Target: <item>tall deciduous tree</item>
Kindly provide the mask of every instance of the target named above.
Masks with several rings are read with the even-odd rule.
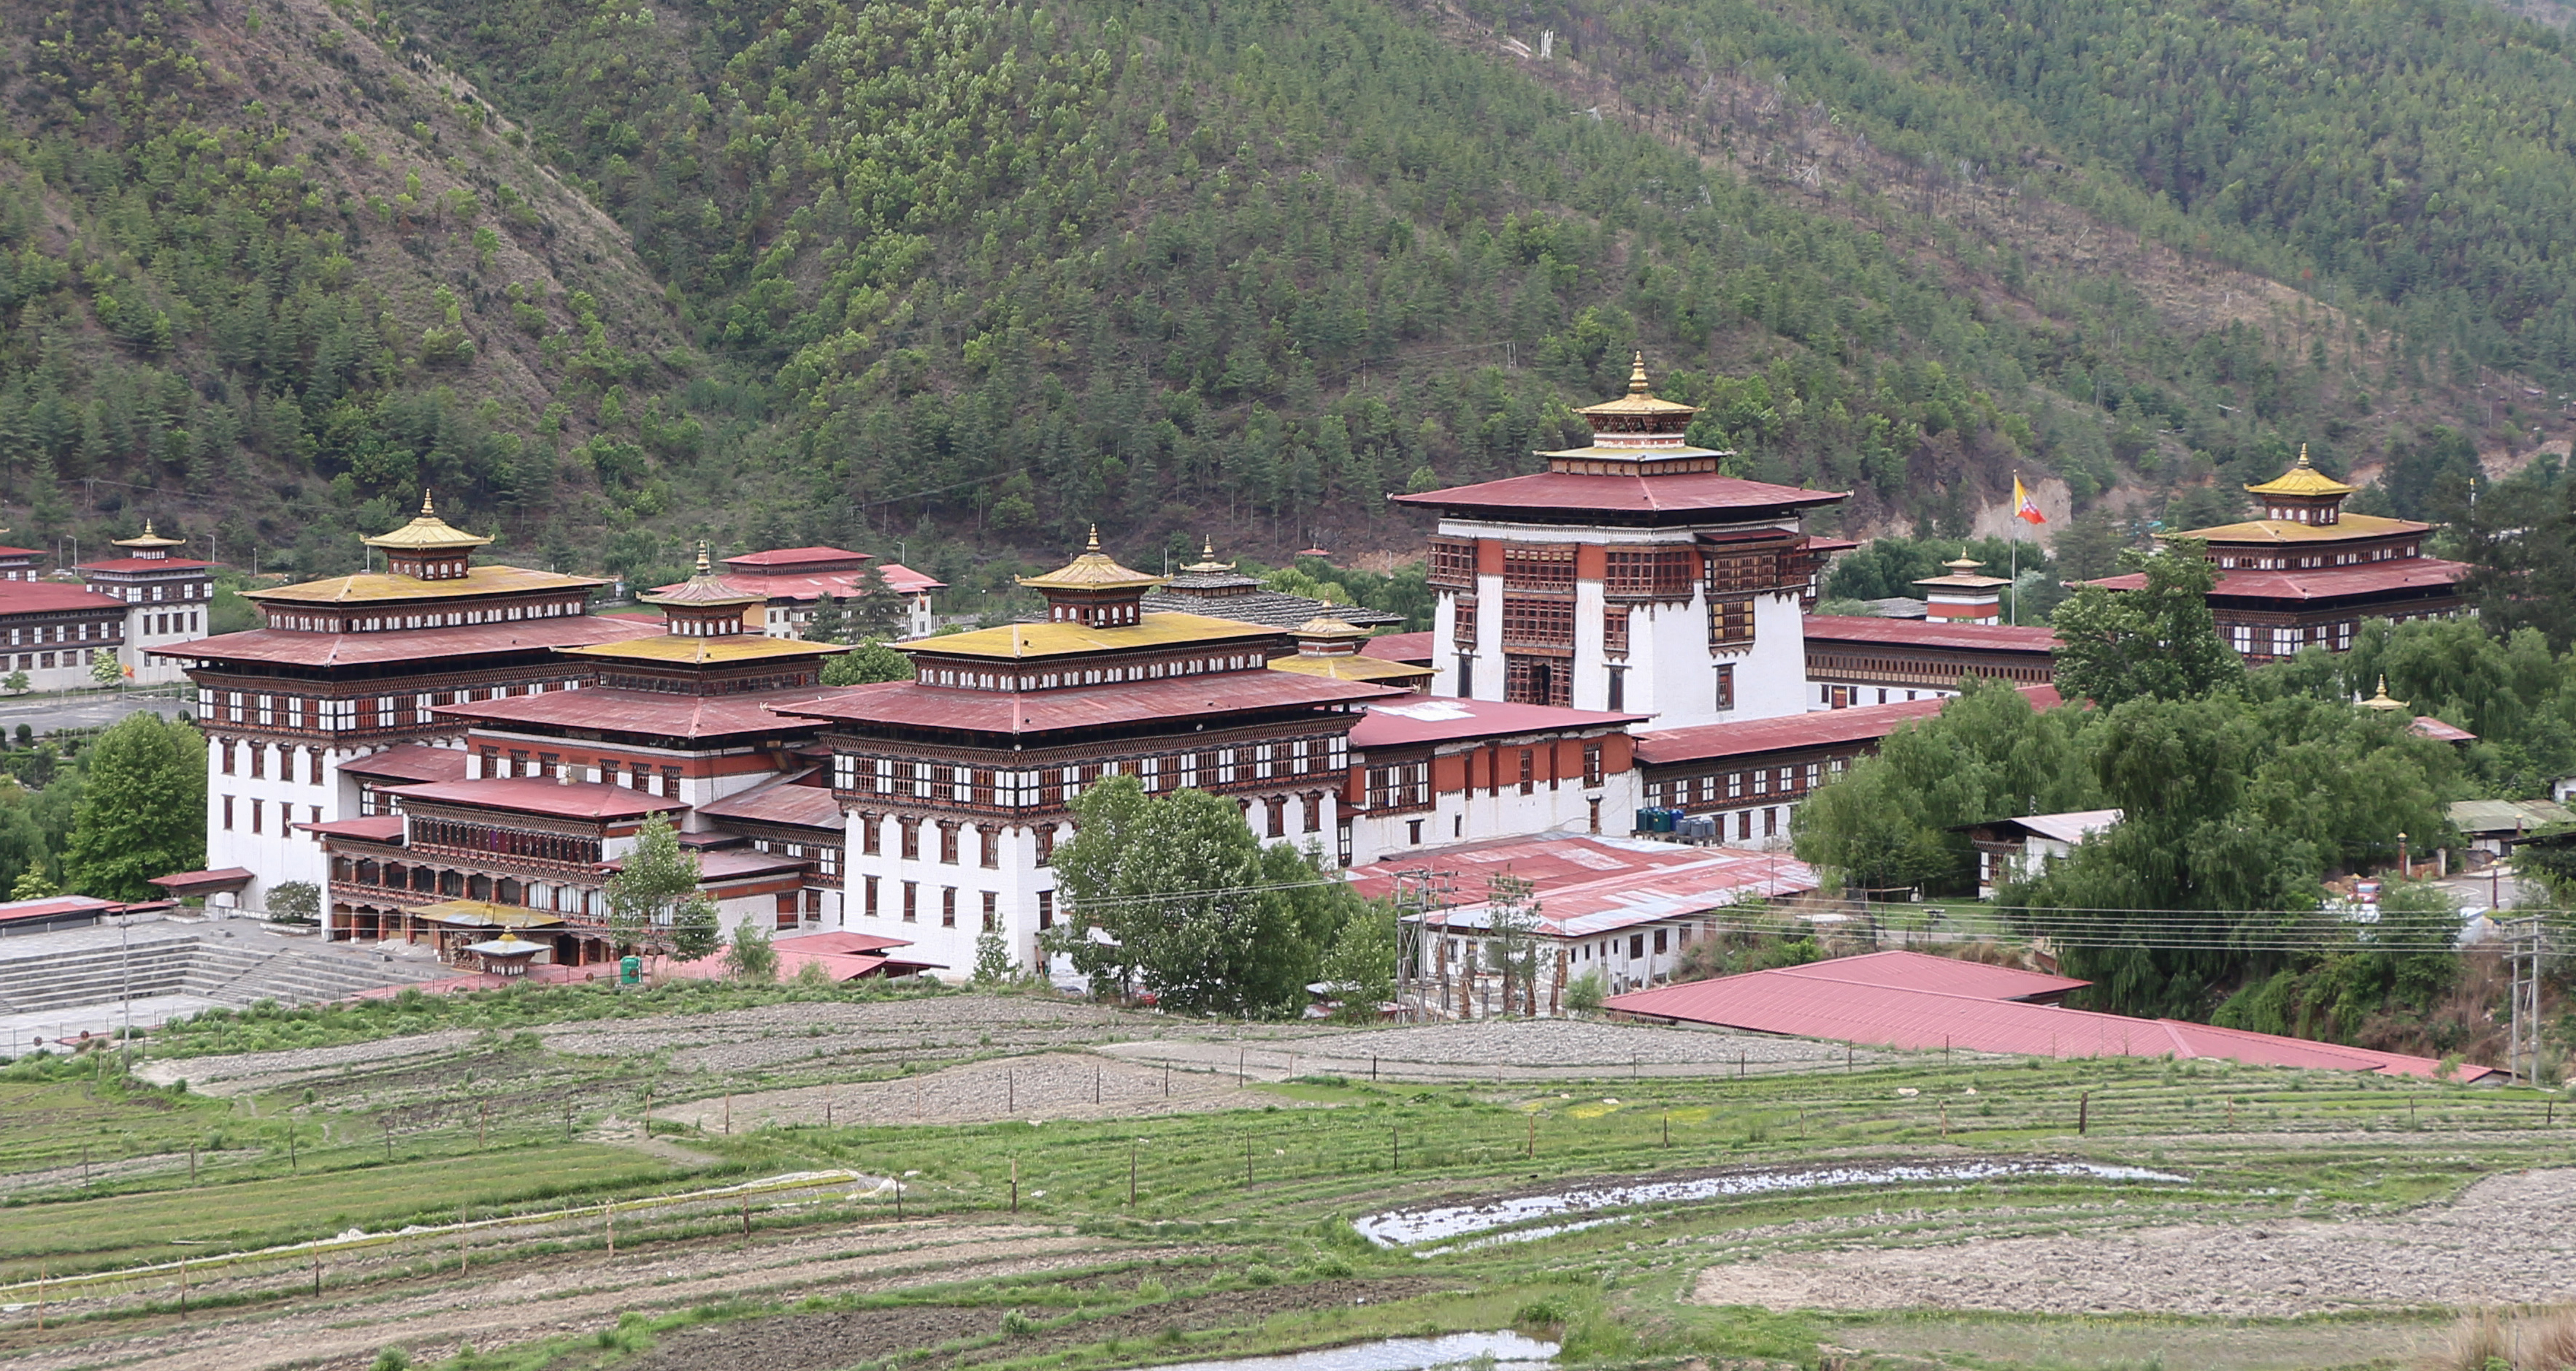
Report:
[[[666,815],[648,815],[639,831],[636,844],[623,858],[620,870],[606,881],[609,925],[620,946],[663,948],[683,960],[694,960],[713,952],[718,942],[716,906],[700,888],[701,870],[696,856],[682,848]]]
[[[160,893],[148,878],[202,867],[205,859],[205,743],[195,728],[146,711],[132,714],[103,732],[84,758],[85,778],[64,857],[66,880],[75,891],[110,899],[144,899]]]
[[[2143,573],[2144,584],[2128,591],[2085,586],[2055,611],[2057,686],[2069,698],[2088,698],[2105,708],[2136,698],[2181,699],[2200,696],[2242,682],[2243,664],[2218,634],[2207,597],[2218,577],[2201,540],[2176,538],[2158,553],[2122,552],[2119,563],[2124,571]]]
[[[1134,777],[1118,776],[1089,787],[1073,806],[1079,832],[1054,855],[1058,882],[1068,901],[1069,920],[1053,943],[1104,993],[1134,983],[1175,1011],[1265,1017],[1295,1013],[1319,973],[1321,955],[1360,902],[1303,853],[1257,841],[1234,802],[1195,790],[1151,797]]]
[[[828,686],[844,686],[913,679],[914,669],[911,657],[880,640],[870,639],[848,652],[836,655],[825,662],[821,674],[822,683]]]

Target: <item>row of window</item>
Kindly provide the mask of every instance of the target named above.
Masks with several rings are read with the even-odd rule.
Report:
[[[434,723],[433,709],[441,706],[579,688],[578,678],[520,684],[347,699],[200,689],[198,697],[202,717],[210,723],[228,723],[324,732],[369,731]]]
[[[2046,684],[2054,679],[2053,663],[2045,660],[2013,665],[1980,664],[1966,667],[1911,658],[1888,658],[1816,651],[1812,646],[1808,658],[1808,672],[1811,678],[1843,676],[1925,683],[1935,679],[1947,686],[1965,675],[1982,679],[1995,678],[2026,684]]]
[[[843,753],[835,757],[835,785],[840,791],[893,797],[903,796],[933,804],[1012,809],[1055,809],[1077,797],[1085,785],[1119,774],[1135,775],[1148,792],[1234,784],[1339,772],[1347,767],[1347,740],[1338,735],[1217,748],[1157,757],[1032,769],[991,769]]]
[[[1834,709],[1843,709],[1869,703],[1865,698],[1870,688],[1842,685],[1819,686],[1820,702]],[[1954,692],[1931,689],[1916,689],[1875,687],[1876,696],[1875,703],[1883,705],[1893,702],[1895,694],[1900,690],[1904,701],[1915,701],[1920,695],[1935,698],[1946,698]]]
[[[541,861],[594,865],[602,860],[602,846],[600,838],[523,830],[492,825],[416,816],[409,819],[409,841],[414,847],[436,847]]]
[[[1710,590],[1723,593],[1777,589],[1788,568],[1778,549],[1704,555],[1693,545],[1606,549],[1603,588],[1611,598],[1687,600],[1703,580]],[[1574,588],[1576,548],[1571,545],[1506,545],[1502,549],[1502,580],[1504,589],[1572,594]],[[1477,579],[1477,548],[1472,540],[1436,538],[1430,544],[1428,578],[1435,587],[1472,592]]]
[[[422,613],[358,615],[295,613],[273,608],[264,610],[267,626],[279,629],[327,633],[388,631],[522,621],[532,619],[578,616],[584,608],[578,599]]]
[[[253,796],[246,806],[249,832],[255,834],[265,833],[268,801]],[[220,821],[223,831],[235,831],[238,813],[236,796],[221,796]],[[288,834],[296,821],[292,802],[277,802],[277,833]],[[308,824],[323,822],[321,805],[308,806]],[[307,837],[317,837],[308,831]]]
[[[992,691],[1044,690],[1175,678],[1212,673],[1255,670],[1267,666],[1268,656],[1255,651],[1199,657],[1165,659],[1079,669],[1027,673],[966,668],[944,665],[923,665],[916,678],[925,685]]]
[[[241,774],[243,759],[247,761],[247,774],[253,778],[265,778],[269,770],[269,758],[273,753],[277,758],[277,777],[290,783],[298,780],[298,758],[303,760],[302,779],[317,786],[326,782],[325,752],[318,748],[277,745],[256,741],[238,743],[223,738],[215,741],[220,773],[227,775]]]
[[[1644,789],[1648,808],[1691,808],[1713,806],[1762,797],[1800,798],[1847,768],[1849,758],[1837,757],[1827,760],[1649,781]]]
[[[55,644],[70,642],[117,642],[122,640],[122,620],[109,620],[41,624],[30,627],[13,627],[8,630],[8,646]]]
[[[158,613],[145,616],[143,632],[154,636],[193,635],[199,633],[199,611],[190,610],[174,612]]]
[[[184,601],[210,598],[211,584],[204,581],[187,581],[182,583],[118,584],[90,583],[93,590],[130,603],[156,603],[168,600]],[[165,589],[176,592],[165,597]]]
[[[891,883],[900,888],[900,922],[919,923],[922,913],[922,884],[911,879]],[[883,917],[880,876],[867,875],[861,881],[861,914],[869,919]],[[993,891],[972,892],[978,898],[981,932],[1000,932],[998,893]],[[956,928],[961,892],[956,886],[938,887],[937,895],[941,927]],[[1051,889],[1037,892],[1040,928],[1052,927],[1055,894]]]
[[[2323,646],[2337,652],[2349,650],[2358,626],[2357,621],[2347,620],[2327,624],[2262,626],[2235,624],[2226,626],[2232,647],[2242,655],[2292,656],[2309,645]]]
[[[794,859],[810,859],[816,861],[820,874],[826,877],[837,878],[840,874],[844,844],[837,842],[812,843],[790,842],[778,842],[765,838],[754,838],[752,844],[755,850],[765,853],[782,854]]]
[[[2412,559],[2420,556],[2419,546],[2412,544],[2374,548],[2365,550],[2301,556],[2277,554],[2219,554],[2215,562],[2222,569],[2319,569],[2384,561]]]
[[[481,775],[487,778],[527,778],[563,780],[569,768],[575,780],[588,780],[583,774],[592,764],[577,756],[568,759],[558,753],[511,749],[505,755],[499,747],[485,746],[480,749]],[[663,765],[641,760],[624,761],[609,757],[596,758],[599,781],[657,796],[677,799],[681,793],[682,769],[675,765]]]

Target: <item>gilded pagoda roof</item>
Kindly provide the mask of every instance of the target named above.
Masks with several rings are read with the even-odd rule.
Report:
[[[184,545],[186,540],[157,535],[151,520],[147,519],[146,526],[142,534],[131,538],[113,540],[113,545],[138,550],[165,549]]]
[[[385,602],[419,602],[480,597],[497,594],[597,587],[600,580],[504,565],[471,566],[461,577],[431,580],[390,573],[362,573],[242,593],[243,597],[261,603],[306,604],[351,604]]]
[[[696,666],[719,665],[775,659],[821,657],[850,650],[840,645],[769,637],[762,634],[743,633],[706,636],[676,634],[558,649],[569,655],[671,665]]]
[[[425,490],[421,513],[405,526],[389,533],[363,539],[367,546],[392,550],[419,551],[466,550],[490,544],[491,539],[470,534],[455,528],[436,515],[431,494]]]
[[[1147,574],[1121,565],[1102,551],[1095,526],[1092,530],[1085,552],[1065,567],[1041,576],[1018,578],[1018,584],[1042,591],[1090,591],[1145,590],[1164,585],[1168,578]]]
[[[2161,538],[2184,537],[2206,540],[2211,543],[2320,543],[2363,540],[2430,532],[2431,525],[2419,522],[2342,512],[2335,524],[2312,524],[2294,520],[2263,519],[2157,535]]]
[[[1182,566],[1181,571],[1197,575],[1213,575],[1235,571],[1237,564],[1229,562],[1218,562],[1213,551],[1212,538],[1203,538],[1203,546],[1200,561]]]
[[[2248,492],[2256,495],[2319,498],[2345,496],[2355,493],[2358,487],[2337,481],[2318,471],[2311,465],[2307,449],[2303,443],[2294,465],[2280,476],[2269,482],[2243,487]]]
[[[1138,624],[1096,627],[1077,622],[1047,622],[1007,625],[897,644],[898,648],[924,656],[1027,659],[1243,639],[1276,640],[1280,629],[1238,620],[1178,612],[1146,612]]]
[[[1347,681],[1408,686],[1427,680],[1434,672],[1428,667],[1356,655],[1326,656],[1292,655],[1271,660],[1269,670]]]
[[[699,545],[694,573],[689,580],[661,592],[644,594],[637,597],[641,602],[656,605],[703,608],[742,607],[766,603],[766,594],[744,592],[728,585],[713,572],[707,544],[702,540]]]
[[[1371,636],[1369,630],[1340,619],[1319,615],[1297,626],[1291,635],[1299,639],[1346,640],[1361,640]]]
[[[1645,416],[1684,418],[1697,413],[1696,407],[1660,399],[1651,393],[1649,380],[1641,350],[1634,354],[1627,393],[1620,398],[1580,409],[1578,413],[1590,416]]]

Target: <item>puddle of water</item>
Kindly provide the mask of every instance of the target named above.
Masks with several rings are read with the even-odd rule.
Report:
[[[1423,1371],[1491,1358],[1495,1371],[1547,1371],[1560,1346],[1507,1331],[1487,1333],[1459,1333],[1430,1338],[1393,1338],[1279,1356],[1181,1363],[1155,1367],[1151,1371]]]
[[[2060,1176],[2107,1180],[2188,1183],[2187,1177],[2140,1168],[2067,1161],[1969,1161],[1936,1163],[1859,1165],[1736,1173],[1661,1181],[1602,1182],[1547,1194],[1504,1198],[1476,1204],[1384,1212],[1357,1220],[1353,1228],[1381,1247],[1396,1247],[1481,1233],[1536,1219],[1601,1210],[1852,1185],[1973,1182],[2016,1177]]]

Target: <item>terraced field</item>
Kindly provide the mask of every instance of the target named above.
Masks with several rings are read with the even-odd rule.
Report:
[[[1519,1327],[1562,1342],[1565,1363],[1857,1366],[2412,1366],[2472,1307],[2576,1300],[2576,1118],[2537,1092],[2191,1063],[1947,1059],[1587,1024],[1246,1032],[1012,996],[778,1003],[490,1032],[449,1029],[375,1040],[323,1022],[335,1045],[154,1060],[130,1083],[94,1062],[22,1064],[0,1072],[0,1368],[372,1366],[391,1347],[417,1365],[751,1371],[930,1365],[1093,1371],[1431,1331]],[[61,1164],[88,1148],[88,1183]]]

